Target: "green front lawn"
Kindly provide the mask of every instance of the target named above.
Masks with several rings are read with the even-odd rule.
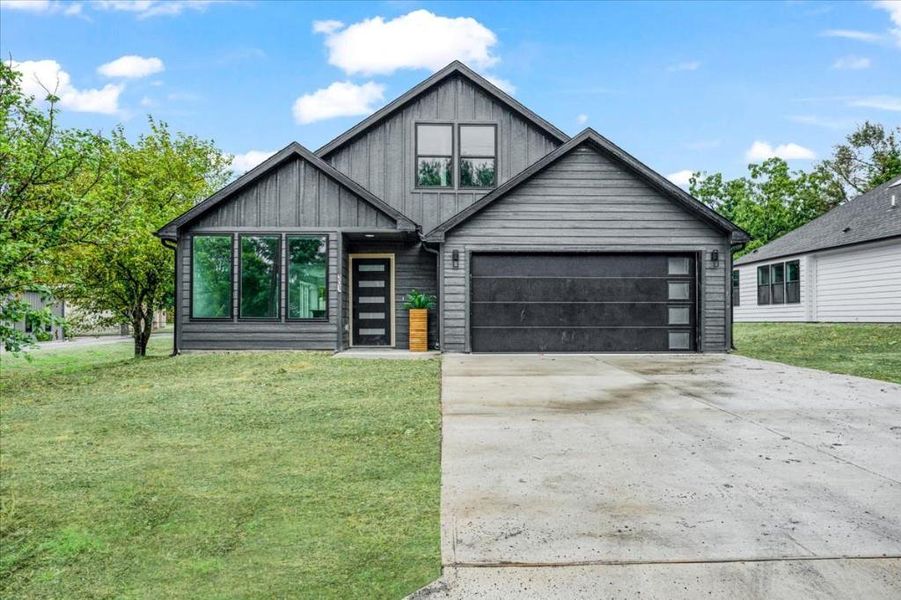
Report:
[[[171,337],[153,339],[149,358],[132,360],[130,343],[33,353],[33,362],[4,355],[0,359],[0,596],[7,598],[140,598],[401,597],[439,576],[439,361],[336,360],[323,353],[243,353],[167,356]]]
[[[734,327],[734,342],[738,353],[750,357],[823,370],[901,383],[901,324],[822,324],[770,323],[737,323]]]

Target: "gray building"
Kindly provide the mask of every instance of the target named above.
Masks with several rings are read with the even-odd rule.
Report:
[[[176,252],[176,350],[277,348],[338,350],[354,346],[407,347],[407,315],[401,304],[413,289],[437,295],[439,308],[430,315],[429,345],[450,352],[723,351],[730,347],[730,249],[749,240],[746,233],[589,128],[571,138],[458,61],[438,72],[313,153],[295,142],[162,228],[157,235]]]

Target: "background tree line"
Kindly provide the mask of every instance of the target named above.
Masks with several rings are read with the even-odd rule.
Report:
[[[174,255],[152,233],[224,184],[231,177],[230,156],[219,151],[212,141],[169,131],[166,124],[149,118],[149,132],[130,142],[121,126],[106,135],[85,130],[60,128],[58,98],[49,89],[46,98],[36,99],[22,93],[19,73],[0,61],[0,344],[14,352],[34,342],[33,336],[15,328],[15,323],[28,318],[37,330],[54,319],[49,310],[33,310],[21,299],[25,291],[39,291],[101,316],[105,325],[129,324],[135,340],[135,355],[145,355],[154,313],[174,306]],[[832,156],[807,171],[793,171],[778,157],[750,165],[748,175],[727,181],[721,174],[695,173],[690,182],[690,193],[748,231],[755,238],[743,251],[759,247],[852,198],[901,174],[900,128],[889,129],[867,121],[834,148]]]
[[[689,190],[691,194],[749,232],[753,240],[735,255],[749,252],[787,233],[847,201],[901,175],[901,127],[887,128],[879,124],[864,122],[841,143],[834,147],[831,157],[816,164],[808,171],[791,171],[785,161],[779,158],[771,158],[759,164],[749,164],[749,175],[727,180],[719,173],[708,175],[698,172],[691,177]]]

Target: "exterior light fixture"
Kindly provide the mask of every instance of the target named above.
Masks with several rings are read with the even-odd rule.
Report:
[[[711,263],[712,261],[714,267],[718,266],[719,258],[719,254],[718,250],[714,249],[711,253]]]
[[[459,267],[459,250],[453,250],[452,253],[452,265],[453,269],[458,269]]]
[[[370,234],[368,233],[363,235],[365,236],[363,237],[369,238],[373,238],[375,237],[374,234]]]

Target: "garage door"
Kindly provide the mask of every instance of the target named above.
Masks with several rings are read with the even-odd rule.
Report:
[[[470,309],[471,349],[475,352],[606,352],[629,351],[690,351],[696,348],[696,294],[694,255],[626,254],[472,254],[470,269],[471,305]]]

